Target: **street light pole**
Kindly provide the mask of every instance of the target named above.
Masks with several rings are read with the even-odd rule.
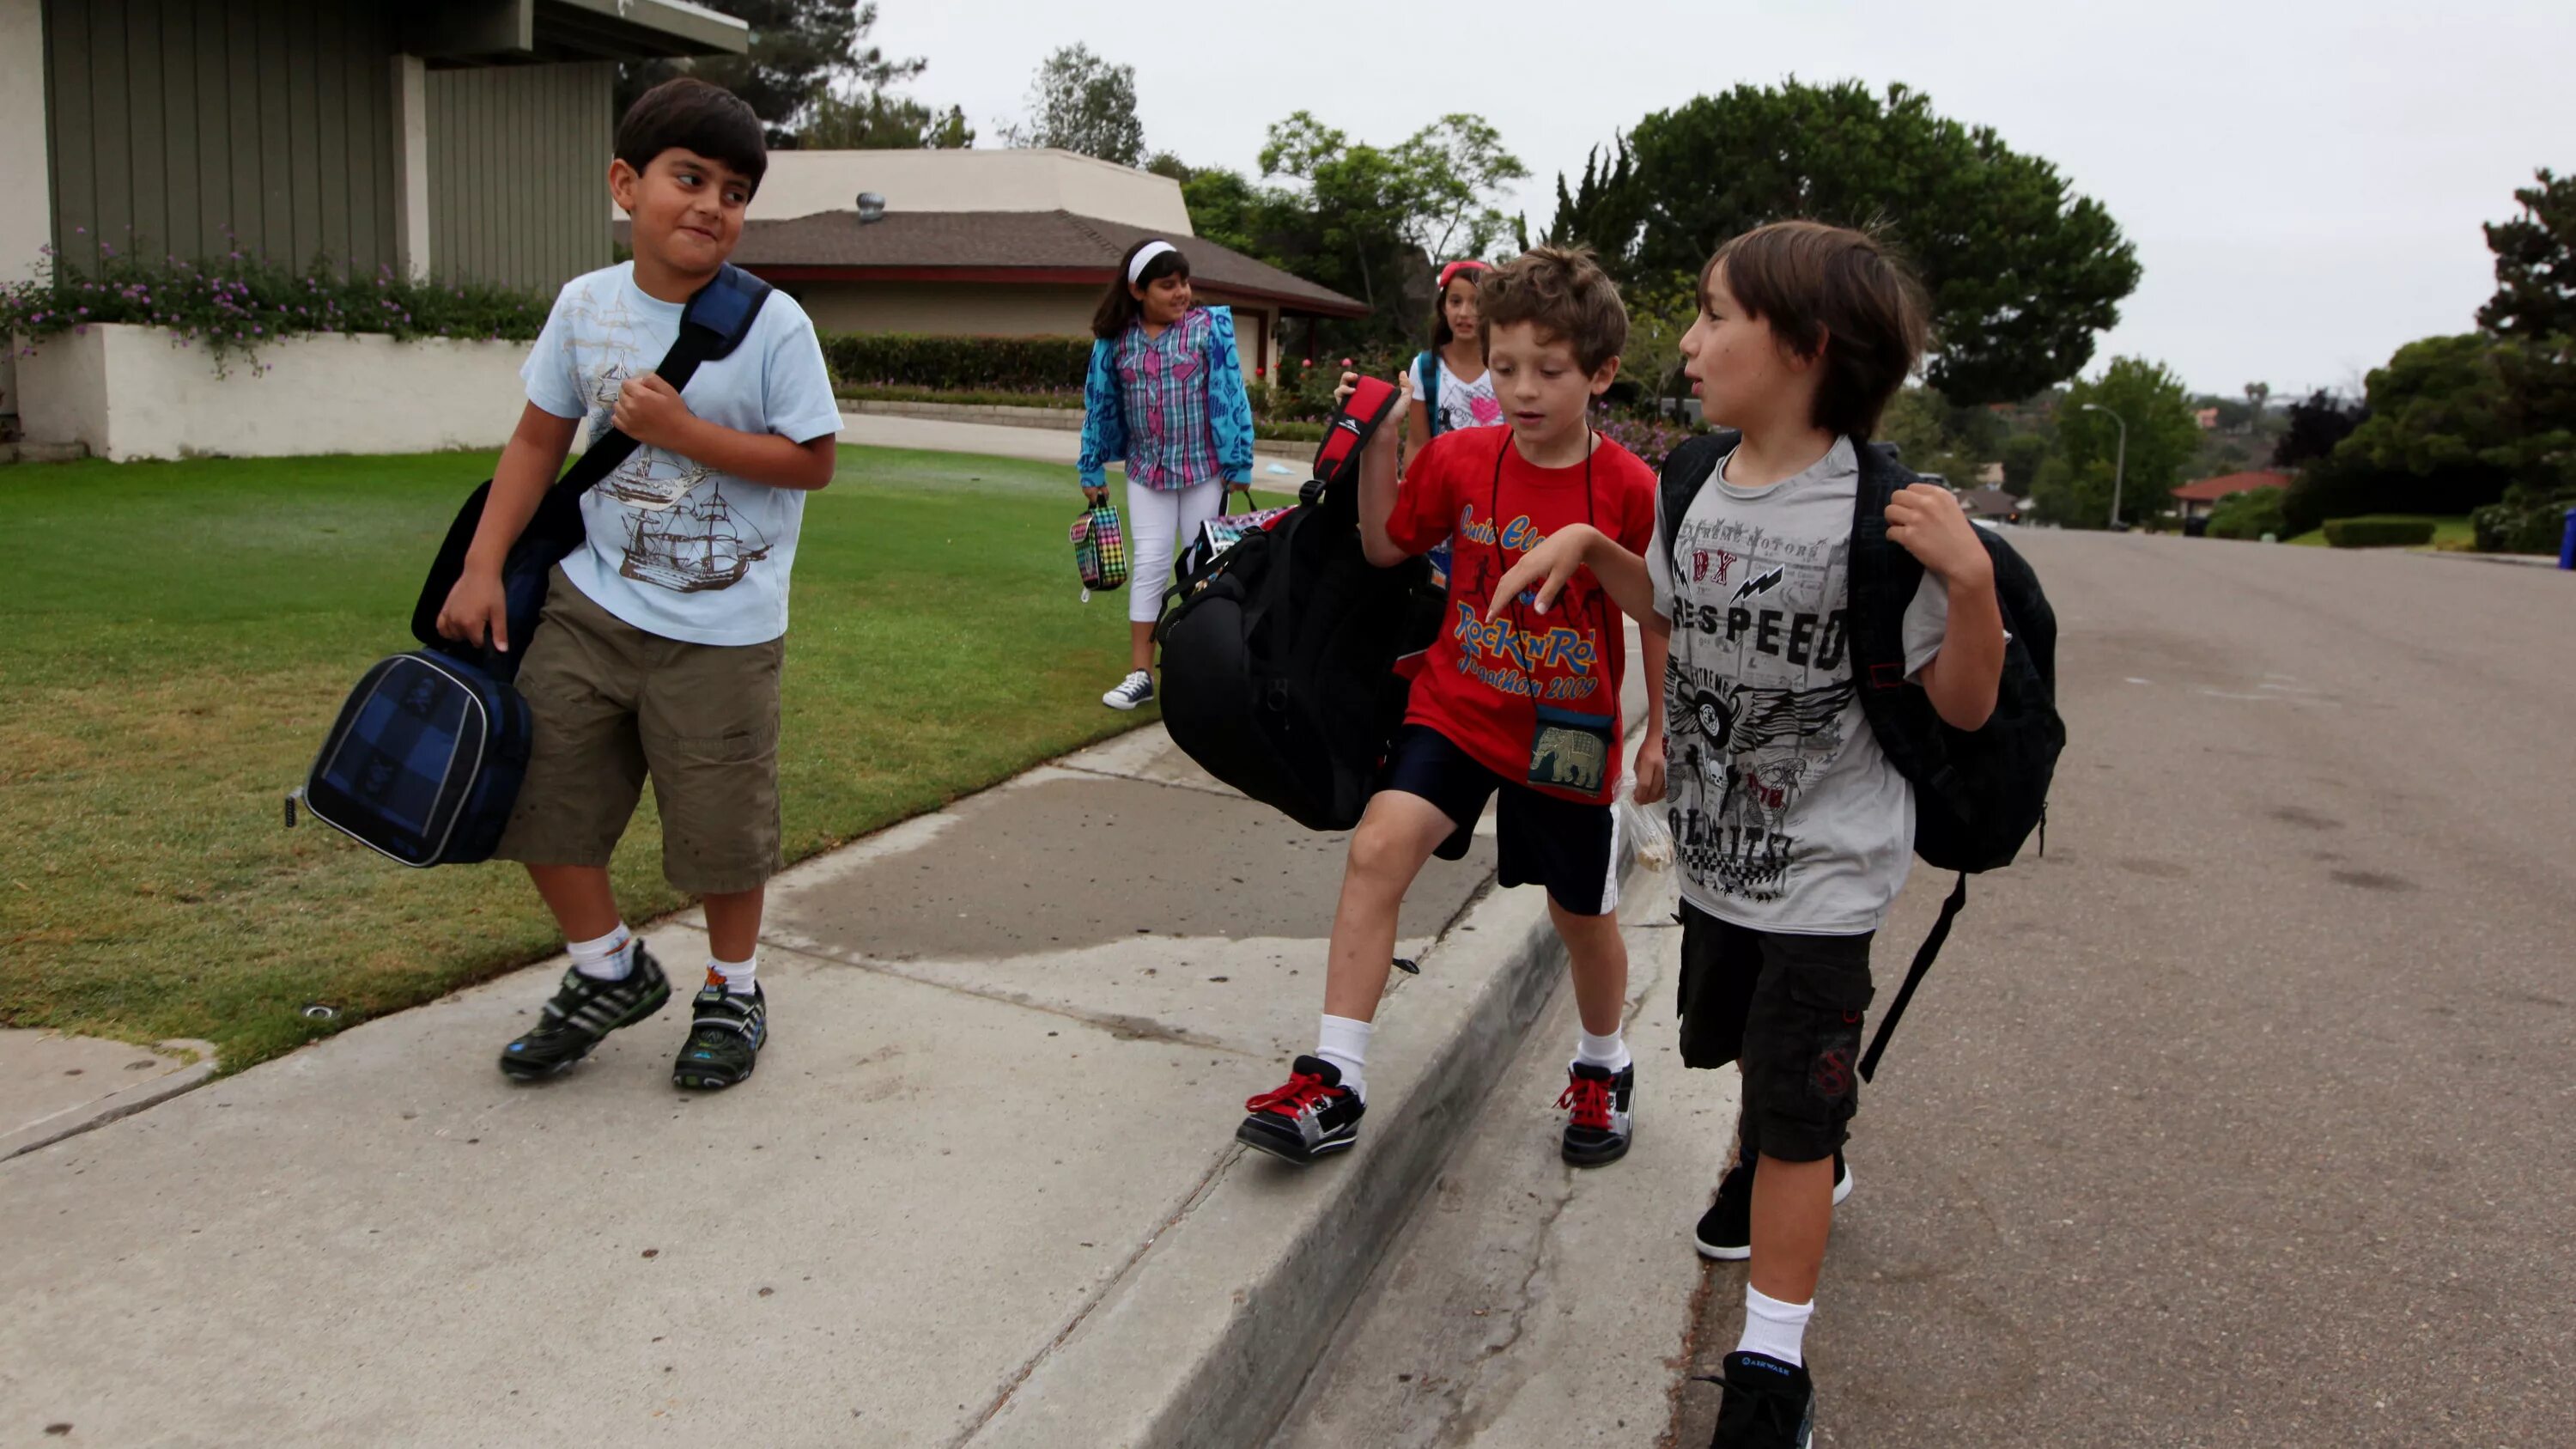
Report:
[[[2099,412],[2112,416],[2119,429],[2115,466],[2115,485],[2109,521],[2111,527],[2116,530],[2120,522],[2120,505],[2125,465],[2125,443],[2126,429],[2125,420],[2116,411],[2100,405],[2088,403],[2083,405],[2081,410]]]

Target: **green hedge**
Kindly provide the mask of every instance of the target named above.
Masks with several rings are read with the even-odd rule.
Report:
[[[838,382],[864,387],[904,387],[985,392],[1040,391],[1083,387],[1093,341],[1090,337],[992,337],[895,334],[836,334],[823,339],[827,363]]]
[[[2323,526],[2329,547],[2341,548],[2421,547],[2430,544],[2437,526],[2432,520],[2365,516],[2327,521]]]
[[[2207,536],[2220,539],[2255,540],[2268,533],[2277,538],[2288,536],[2283,506],[2284,490],[2277,487],[2263,487],[2232,495],[2217,504],[2207,526]]]
[[[844,381],[836,386],[837,396],[848,401],[1043,408],[1078,412],[1084,405],[1080,387],[1041,391],[965,390],[849,383]]]

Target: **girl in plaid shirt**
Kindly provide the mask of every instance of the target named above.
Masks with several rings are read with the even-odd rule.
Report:
[[[1084,493],[1095,503],[1107,496],[1103,468],[1108,461],[1125,460],[1133,569],[1130,585],[1131,672],[1102,702],[1125,711],[1153,698],[1152,635],[1179,542],[1220,512],[1227,486],[1249,486],[1254,428],[1230,308],[1193,306],[1189,260],[1171,242],[1150,238],[1128,249],[1094,317],[1095,344],[1085,384],[1085,421],[1078,467]]]

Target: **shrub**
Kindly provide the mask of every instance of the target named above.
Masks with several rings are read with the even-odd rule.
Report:
[[[1092,338],[1061,336],[1004,337],[897,334],[834,334],[823,341],[826,360],[836,380],[849,385],[933,389],[943,391],[1020,392],[1081,388],[1088,370]]]
[[[2289,537],[2283,512],[2284,490],[2277,487],[2264,487],[2233,495],[2220,501],[2213,512],[2207,527],[2207,536],[2222,539],[2256,540],[2268,533],[2276,538]]]
[[[2323,526],[2328,545],[2335,548],[2421,547],[2431,543],[2437,525],[2430,519],[2365,516],[2327,521]]]
[[[953,390],[911,386],[842,383],[835,391],[844,400],[972,406],[1003,406],[1079,410],[1085,404],[1080,386],[1040,391],[974,390]]]
[[[185,346],[203,346],[220,376],[236,360],[257,366],[256,349],[270,342],[320,333],[380,333],[406,340],[425,337],[527,341],[539,335],[551,307],[550,296],[485,285],[410,280],[385,268],[372,275],[345,273],[321,258],[302,271],[239,250],[209,261],[147,260],[103,243],[96,274],[65,270],[46,247],[34,277],[0,286],[0,334],[19,333],[35,343],[104,322],[163,327]]]
[[[2554,554],[2561,548],[2567,509],[2576,506],[2576,488],[2550,496],[2530,487],[2516,486],[2502,502],[2477,509],[2471,516],[2478,551]]]
[[[1596,409],[1594,425],[1600,433],[1630,451],[1651,468],[1659,470],[1670,453],[1683,442],[1707,429],[1675,420],[1620,416]]]

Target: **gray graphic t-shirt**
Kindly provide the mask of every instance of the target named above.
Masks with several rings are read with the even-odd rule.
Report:
[[[643,446],[582,499],[588,545],[563,560],[566,577],[582,593],[623,621],[664,638],[718,645],[764,644],[786,632],[789,582],[806,494],[741,479],[660,449]],[[587,418],[592,438],[605,432],[623,382],[652,372],[675,341],[684,308],[642,293],[625,262],[566,283],[521,373],[531,403],[560,418]],[[739,432],[778,434],[802,443],[838,431],[842,420],[811,321],[784,292],[771,294],[746,339],[731,355],[701,365],[681,394],[693,414]]]
[[[1800,934],[1853,934],[1877,930],[1909,872],[1915,811],[1912,788],[1886,760],[1866,723],[1855,691],[1847,635],[1849,541],[1858,480],[1853,444],[1842,438],[1816,465],[1771,487],[1750,491],[1727,484],[1723,465],[1689,505],[1669,559],[1659,545],[1648,552],[1658,614],[1673,622],[1668,684],[1669,815],[1687,901],[1713,916],[1754,929]],[[1946,592],[1929,573],[1904,616],[1904,641],[1909,677],[1936,658],[1946,627]]]

